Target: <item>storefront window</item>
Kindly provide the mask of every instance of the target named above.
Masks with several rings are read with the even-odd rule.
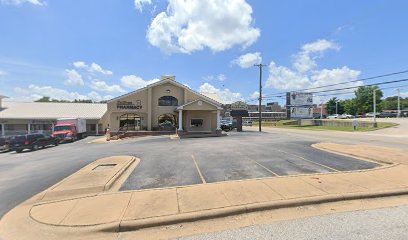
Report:
[[[141,124],[140,125],[141,120],[140,116],[139,116],[135,114],[122,114],[119,119],[120,131],[136,131],[140,130]]]
[[[172,96],[163,96],[159,98],[158,103],[159,106],[178,106],[178,102],[177,98],[176,98]]]
[[[159,129],[162,130],[175,130],[177,125],[177,120],[175,115],[171,114],[162,114],[164,115],[160,115],[158,121]]]
[[[202,127],[203,125],[203,119],[191,119],[191,127]]]

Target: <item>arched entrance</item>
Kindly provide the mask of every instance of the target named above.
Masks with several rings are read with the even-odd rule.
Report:
[[[158,121],[159,130],[170,131],[176,130],[177,126],[177,119],[175,115],[171,114],[162,114],[164,115],[160,115]]]
[[[137,131],[141,130],[141,119],[138,115],[131,113],[128,114],[124,114],[119,117],[120,132],[121,131]]]

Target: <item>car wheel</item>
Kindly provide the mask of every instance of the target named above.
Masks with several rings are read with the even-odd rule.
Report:
[[[33,144],[32,151],[35,151],[39,149],[39,147],[36,143],[34,146]]]
[[[20,153],[24,150],[20,149],[15,151],[18,153]]]

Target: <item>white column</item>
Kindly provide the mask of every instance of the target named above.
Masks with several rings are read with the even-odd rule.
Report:
[[[222,129],[220,127],[220,110],[217,110],[217,130],[218,130]]]
[[[32,133],[31,132],[31,125],[32,124],[28,123],[28,134]]]
[[[5,125],[3,122],[1,125],[1,136],[5,136]]]
[[[99,135],[99,126],[97,122],[96,125],[96,135]]]
[[[179,116],[178,120],[179,124],[178,131],[183,131],[182,124],[182,110],[179,110]]]
[[[54,123],[52,123],[52,134],[54,131],[54,127],[55,127]]]

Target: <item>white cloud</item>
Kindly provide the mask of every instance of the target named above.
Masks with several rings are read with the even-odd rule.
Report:
[[[135,7],[135,8],[141,12],[142,12],[143,7],[144,5],[148,5],[152,4],[152,1],[150,0],[136,0],[134,1]]]
[[[88,67],[88,66],[85,62],[81,61],[76,61],[78,62],[74,62],[73,64],[76,68],[81,69],[87,69]]]
[[[347,66],[331,69],[318,69],[317,58],[321,58],[326,50],[338,50],[341,48],[335,43],[324,39],[309,43],[304,45],[301,51],[293,56],[293,60],[292,67],[281,66],[272,61],[269,66],[269,76],[264,87],[282,90],[292,90],[317,87],[339,83],[341,82],[357,80],[361,73],[360,71],[351,69]],[[317,91],[346,87],[359,86],[363,84],[362,80],[357,82],[336,86],[323,88],[319,88]],[[328,92],[329,95],[335,92]]]
[[[76,99],[88,99],[88,97],[80,94],[77,92],[69,92],[65,90],[56,88],[49,86],[39,86],[32,84],[25,88],[14,88],[14,91],[19,95],[18,99],[31,100],[36,100],[44,96],[50,97],[52,99],[63,100],[67,100],[72,101]]]
[[[256,52],[254,53],[248,53],[240,56],[236,59],[231,62],[233,64],[235,64],[245,69],[246,68],[252,67],[256,64],[260,64],[262,61],[261,53],[260,52]]]
[[[105,101],[109,100],[115,97],[111,96],[113,95],[108,95],[102,96],[96,92],[95,91],[91,91],[88,95],[87,94],[88,98],[96,102]]]
[[[105,93],[110,93],[108,94],[117,93],[122,93],[127,92],[118,85],[109,85],[104,81],[103,81],[96,79],[92,80],[92,81],[90,86],[93,90]]]
[[[113,73],[113,72],[109,70],[105,70],[99,65],[95,63],[92,63],[89,69],[90,72],[93,73],[100,73],[104,75],[112,75]]]
[[[254,91],[251,95],[250,98],[253,99],[258,99],[260,94],[259,93],[258,91]]]
[[[78,69],[83,69],[93,74],[98,73],[105,75],[113,75],[113,73],[112,71],[103,69],[99,64],[95,63],[94,62],[89,65],[86,63],[82,61],[77,61],[73,63],[74,67]]]
[[[340,47],[335,43],[331,41],[325,40],[327,39],[319,39],[317,41],[303,45],[302,49],[299,53],[294,56],[294,61],[293,65],[296,70],[302,73],[306,72],[313,69],[318,66],[317,65],[316,60],[317,59],[322,57],[324,52],[331,49],[336,50],[340,50]]]
[[[203,80],[208,81],[218,80],[220,81],[224,81],[228,78],[224,75],[226,74],[218,74],[217,76],[211,75],[210,75],[203,77]]]
[[[66,69],[65,71],[67,76],[67,80],[64,83],[69,86],[84,86],[84,82],[81,75],[75,70],[74,69],[70,70]]]
[[[221,81],[225,81],[226,80],[226,76],[223,74],[219,74],[217,77],[218,80]]]
[[[39,6],[45,6],[46,4],[47,3],[41,0],[0,0],[0,3],[6,5],[14,5],[16,6],[28,3],[29,4],[31,4]]]
[[[123,85],[134,90],[142,88],[146,86],[155,82],[159,81],[159,79],[148,80],[144,80],[140,77],[135,75],[129,75],[121,77],[121,81],[122,85]]]
[[[235,102],[240,100],[242,101],[244,100],[241,94],[242,93],[233,92],[230,90],[226,88],[222,90],[220,89],[218,89],[212,85],[208,83],[205,83],[199,87],[199,92],[202,93],[214,93],[218,95],[223,103],[230,103]]]
[[[231,48],[236,45],[240,45],[244,48],[253,44],[260,37],[260,29],[253,27],[252,10],[251,6],[244,0],[217,0],[209,1],[187,0],[182,1],[178,0],[169,0],[169,4],[166,11],[158,14],[152,21],[148,29],[147,38],[151,45],[159,48],[164,52],[169,54],[174,53],[190,53],[208,48],[214,52],[223,51]]]
[[[1,70],[0,68],[0,77],[3,76],[7,75],[7,72],[5,70]]]

